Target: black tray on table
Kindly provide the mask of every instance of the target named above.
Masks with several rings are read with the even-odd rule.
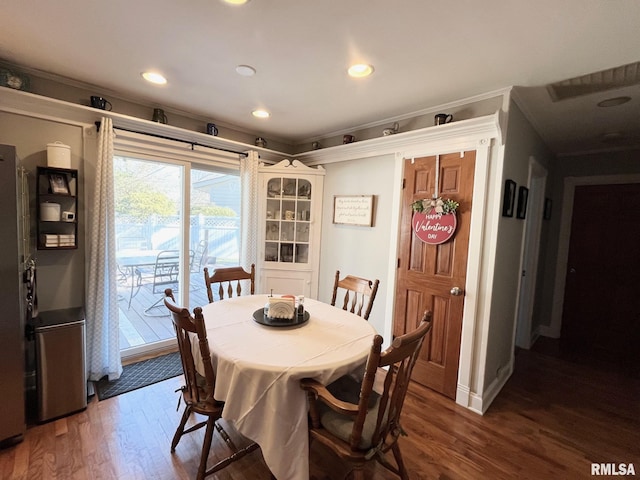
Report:
[[[253,319],[258,323],[266,326],[279,327],[286,327],[297,326],[302,325],[308,321],[310,317],[309,312],[305,310],[302,316],[296,314],[293,319],[274,319],[264,316],[264,308],[260,308],[253,313]]]

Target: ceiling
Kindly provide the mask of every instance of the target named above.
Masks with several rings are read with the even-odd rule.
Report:
[[[640,3],[636,0],[536,0],[455,0],[443,3],[432,0],[322,0],[253,0],[243,6],[230,6],[219,0],[111,0],[104,2],[81,0],[25,0],[1,3],[0,13],[5,20],[0,31],[0,60],[94,85],[105,96],[110,92],[166,108],[201,115],[215,122],[296,143],[512,86],[524,110],[552,150],[559,154],[617,148],[627,145],[640,146],[640,86],[630,86],[552,103],[546,84],[637,62],[640,50]],[[348,78],[345,70],[355,61],[373,64],[374,75],[361,79]],[[139,75],[146,70],[160,71],[169,79],[167,86],[148,85]],[[633,99],[620,107],[597,108],[599,100],[624,94]],[[243,64],[253,66],[257,73],[251,77],[239,76],[234,67]],[[258,107],[272,112],[269,119],[255,119],[250,113]],[[610,142],[601,142],[606,133]]]

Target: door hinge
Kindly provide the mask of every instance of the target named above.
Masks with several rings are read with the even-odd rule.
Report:
[[[406,185],[406,179],[403,178],[402,183],[402,189],[404,189]]]
[[[398,258],[397,261],[397,268],[400,268],[400,258]]]

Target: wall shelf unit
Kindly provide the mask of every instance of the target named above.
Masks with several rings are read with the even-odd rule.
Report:
[[[77,195],[78,181],[78,170],[52,167],[37,167],[36,191],[37,207],[37,249],[42,250],[66,250],[78,248]]]

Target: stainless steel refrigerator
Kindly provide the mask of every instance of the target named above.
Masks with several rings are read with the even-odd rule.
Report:
[[[0,343],[0,444],[21,440],[26,428],[25,411],[25,329],[27,310],[27,289],[25,285],[27,267],[30,263],[29,252],[28,188],[26,188],[26,175],[19,165],[15,147],[0,144]]]

